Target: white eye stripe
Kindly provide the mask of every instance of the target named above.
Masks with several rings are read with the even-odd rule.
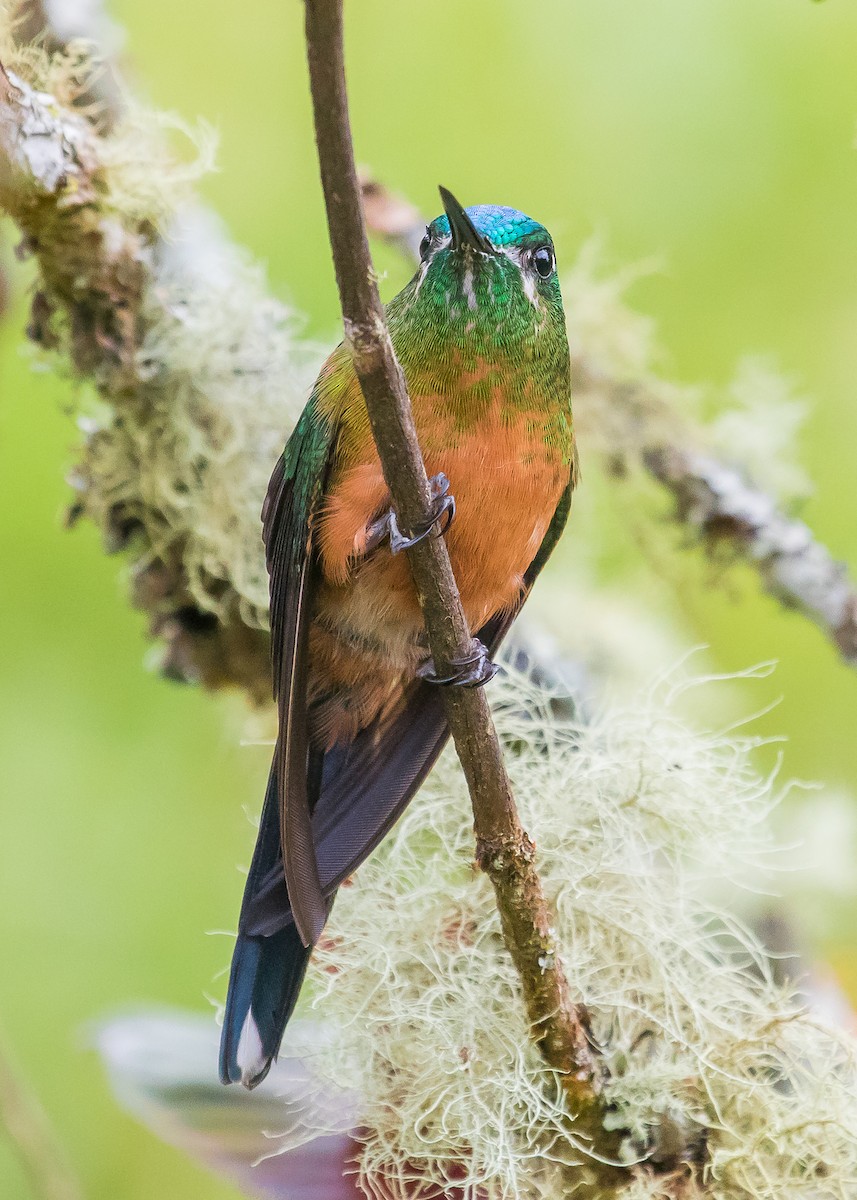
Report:
[[[531,304],[537,310],[541,310],[541,302],[536,289],[536,283],[531,273],[526,270],[521,270],[521,281],[524,293]]]
[[[542,312],[543,308],[542,298],[537,291],[537,277],[543,278],[534,266],[532,259],[534,251],[530,248],[523,248],[513,245],[494,246],[497,255],[503,255],[518,268],[524,293],[528,301],[537,311]],[[431,251],[421,262],[418,269],[414,297],[418,295],[436,253],[452,244],[452,234],[444,234],[430,247]],[[468,309],[472,311],[477,307],[473,272],[468,268],[463,281],[463,289]],[[551,274],[555,267],[555,257],[550,247],[544,246],[551,251],[552,261]]]

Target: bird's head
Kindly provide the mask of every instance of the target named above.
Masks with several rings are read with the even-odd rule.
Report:
[[[465,209],[446,188],[439,188],[445,211],[428,225],[420,249],[420,264],[416,275],[399,298],[412,318],[417,308],[423,328],[441,328],[479,342],[486,340],[510,344],[564,325],[554,246],[549,233],[540,223],[512,208],[487,204]]]

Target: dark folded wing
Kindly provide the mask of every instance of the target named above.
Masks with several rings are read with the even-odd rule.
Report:
[[[323,499],[325,482],[335,439],[331,425],[320,420],[312,398],[304,411],[272,476],[262,513],[264,542],[270,579],[273,684],[279,715],[279,731],[273,763],[279,805],[281,845],[285,848],[282,865],[292,903],[295,924],[305,944],[313,944],[320,935],[328,912],[320,881],[310,819],[312,803],[308,794],[309,752],[306,699],[307,687],[308,637],[316,569],[311,547],[313,525]]]
[[[350,746],[336,747],[324,757],[320,794],[311,821],[322,894],[329,897],[381,841],[411,800],[436,760],[448,737],[442,693],[437,686],[416,680],[403,690],[399,703],[376,722],[364,729]],[[242,929],[254,935],[272,935],[294,919],[279,864],[258,880],[256,891],[242,915]],[[565,490],[538,553],[525,574],[524,586],[514,609],[491,619],[478,634],[493,655],[522,606],[537,576],[552,551],[566,523],[571,501],[573,477]]]

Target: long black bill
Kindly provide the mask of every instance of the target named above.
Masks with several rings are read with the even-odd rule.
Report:
[[[468,246],[482,253],[489,254],[497,253],[488,239],[478,232],[464,209],[453,195],[444,187],[440,185],[439,190],[445,212],[449,221],[452,237],[452,245],[455,250]]]

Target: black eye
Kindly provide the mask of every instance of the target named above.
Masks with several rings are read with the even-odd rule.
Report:
[[[537,272],[541,278],[546,279],[552,274],[555,268],[555,259],[553,251],[549,246],[540,246],[533,252],[532,259],[533,264]]]
[[[431,235],[427,226],[426,232],[421,241],[419,248],[419,254],[422,261],[425,257],[431,244]]]

